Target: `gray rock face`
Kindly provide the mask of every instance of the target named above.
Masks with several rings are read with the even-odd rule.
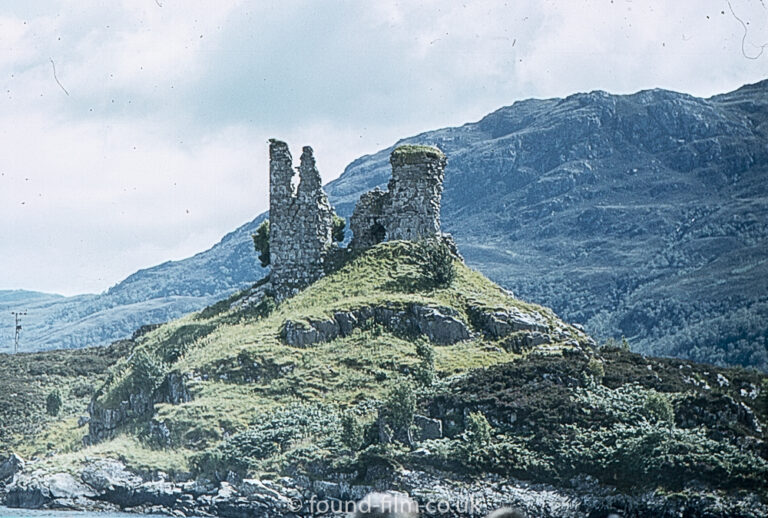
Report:
[[[367,322],[372,321],[396,333],[423,335],[438,345],[450,345],[472,337],[471,331],[454,310],[446,307],[429,307],[413,304],[403,309],[384,307],[366,307],[344,312],[336,312],[332,319],[304,322],[296,322],[292,320],[286,320],[282,333],[283,338],[290,346],[305,347],[329,341],[341,336],[346,336],[354,330]]]
[[[142,483],[142,479],[128,470],[121,462],[109,459],[100,459],[87,464],[81,473],[82,480],[101,494],[114,493],[129,493]]]
[[[157,390],[150,394],[139,392],[130,394],[127,400],[121,401],[116,408],[106,408],[99,402],[92,401],[88,408],[90,419],[88,423],[89,427],[89,434],[83,439],[88,444],[94,444],[109,438],[120,425],[129,419],[146,415],[152,412],[155,404],[160,403],[177,404],[191,400],[191,395],[186,386],[186,375],[171,372]]]
[[[277,301],[296,293],[323,275],[326,255],[332,244],[333,210],[321,185],[320,176],[315,164],[312,148],[304,146],[300,161],[298,189],[294,190],[293,181],[294,173],[290,151],[284,141],[270,140],[270,232],[269,236],[271,263],[271,278]]]
[[[351,248],[366,248],[388,239],[416,240],[421,238],[430,237],[440,233],[440,208],[446,159],[442,151],[434,147],[422,147],[417,151],[410,151],[407,146],[395,149],[390,156],[392,174],[386,193],[377,188],[362,195],[350,219],[350,227],[354,236],[350,244]]]
[[[547,321],[545,317],[537,313],[524,313],[516,309],[512,309],[501,311],[488,312],[480,308],[472,307],[470,313],[474,324],[479,328],[488,336],[492,338],[501,338],[520,331],[532,331],[540,333],[546,333],[549,329]]]
[[[48,489],[52,498],[57,499],[69,499],[73,500],[79,498],[92,498],[97,495],[92,488],[75,479],[71,474],[65,473],[59,473],[49,476],[46,481]]]
[[[88,507],[88,500],[96,496],[94,490],[67,473],[59,473],[48,475],[36,472],[36,473],[18,475],[14,481],[6,490],[5,505],[9,507],[38,509],[44,507],[73,508]]]
[[[414,436],[414,440],[417,442],[434,439],[439,439],[443,437],[442,422],[438,419],[434,419],[421,415],[414,415],[414,425],[416,429]]]
[[[25,463],[21,457],[14,453],[12,453],[5,459],[0,462],[0,483],[9,481],[19,472],[23,470]]]

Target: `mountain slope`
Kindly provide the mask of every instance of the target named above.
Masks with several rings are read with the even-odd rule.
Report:
[[[523,298],[551,306],[568,321],[582,322],[598,338],[626,336],[636,350],[712,362],[768,367],[767,339],[768,333],[768,228],[768,80],[707,99],[657,89],[619,97],[602,92],[575,94],[564,99],[527,100],[502,108],[475,123],[425,133],[399,142],[438,145],[448,156],[442,214],[444,229],[452,233],[469,263]],[[261,217],[228,235],[219,245],[188,260],[165,264],[136,274],[88,304],[101,308],[136,302],[135,313],[113,328],[89,328],[89,335],[103,342],[125,336],[129,327],[176,316],[194,306],[201,307],[216,296],[243,288],[261,276],[249,240]],[[390,148],[354,161],[326,190],[339,213],[348,217],[360,194],[388,180]],[[54,331],[35,346],[52,347],[63,334]],[[158,312],[145,314],[140,306],[154,297]]]

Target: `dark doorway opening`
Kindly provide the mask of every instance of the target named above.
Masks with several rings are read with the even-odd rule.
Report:
[[[371,234],[374,244],[378,244],[382,242],[386,239],[386,230],[381,224],[377,223],[371,228]]]

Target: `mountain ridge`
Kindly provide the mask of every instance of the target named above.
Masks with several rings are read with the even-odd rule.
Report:
[[[766,252],[766,191],[763,179],[768,161],[768,80],[704,99],[657,88],[619,96],[600,91],[574,94],[564,98],[521,100],[464,125],[420,133],[397,142],[438,145],[448,156],[442,226],[454,235],[469,264],[529,300],[551,306],[566,319],[583,323],[599,338],[626,335],[638,350],[720,363],[768,367],[763,322],[768,321],[768,299],[762,296],[768,266],[759,258]],[[112,328],[100,334],[84,321],[79,337],[66,339],[54,331],[37,344],[42,348],[85,345],[83,335],[101,343],[131,335],[128,328],[170,318],[201,307],[226,294],[246,287],[262,276],[249,238],[265,214],[229,233],[213,247],[190,258],[140,270],[95,299],[86,299],[63,310],[99,314],[124,304],[134,304],[134,310],[150,299],[154,310],[119,316]],[[391,147],[353,161],[339,178],[325,186],[339,214],[348,217],[360,194],[387,181]]]

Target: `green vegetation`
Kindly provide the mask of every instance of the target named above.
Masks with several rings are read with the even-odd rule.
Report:
[[[467,418],[466,427],[464,432],[458,449],[461,451],[462,460],[469,465],[474,465],[481,464],[487,460],[490,450],[492,428],[485,416],[480,412],[471,412]]]
[[[432,386],[436,379],[435,362],[435,354],[434,347],[427,341],[422,339],[417,342],[416,347],[416,353],[421,359],[420,363],[416,371],[415,376],[418,382],[427,387]]]
[[[357,417],[352,412],[348,411],[342,416],[341,423],[342,430],[341,433],[341,441],[353,451],[357,451],[362,447],[364,439],[364,430]]]
[[[402,160],[407,160],[410,156],[426,155],[435,158],[445,158],[443,152],[437,148],[432,146],[405,144],[406,145],[401,145],[394,149],[391,156],[395,160],[399,159]]]
[[[332,228],[332,235],[333,241],[338,242],[344,241],[345,236],[346,220],[342,217],[339,216],[334,213],[333,215]]]
[[[397,434],[406,434],[413,423],[416,407],[416,400],[412,387],[407,383],[398,383],[392,388],[380,410],[380,416],[392,429]]]
[[[109,454],[140,470],[188,471],[224,480],[231,469],[242,476],[272,477],[303,474],[320,479],[342,472],[374,477],[402,465],[413,470],[435,467],[464,474],[496,473],[538,482],[564,484],[582,474],[618,488],[684,490],[691,479],[716,490],[765,490],[759,483],[768,472],[764,450],[765,432],[754,424],[767,420],[766,377],[754,372],[697,365],[678,360],[645,358],[618,347],[587,348],[576,330],[559,321],[550,310],[519,301],[451,256],[454,277],[448,284],[423,283],[426,258],[423,243],[388,242],[347,259],[338,269],[278,306],[269,298],[243,305],[251,290],[151,331],[124,348],[94,379],[71,378],[61,387],[63,406],[59,419],[45,415],[42,403],[56,384],[46,383],[36,397],[40,427],[17,441],[20,452],[59,452],[47,461],[67,470],[81,465],[86,456]],[[368,307],[404,308],[413,303],[448,308],[472,329],[475,337],[449,346],[435,345],[422,336],[403,336],[371,320],[358,325],[346,335],[305,348],[291,347],[280,338],[286,319],[298,322],[329,320],[335,312]],[[115,409],[132,394],[156,395],[154,401],[166,401],[170,375],[183,380],[192,399],[178,404],[156,403],[152,412],[124,423],[110,440],[87,448],[82,445],[84,430],[75,423],[92,393],[98,406]],[[541,314],[550,325],[551,344],[521,347],[524,330],[499,339],[487,338],[478,327],[478,311],[506,310]],[[421,442],[419,414],[442,421],[444,437]],[[158,444],[148,432],[150,418],[166,424],[170,441]]]
[[[95,388],[104,383],[109,368],[130,351],[133,342],[123,341],[107,347],[54,351],[34,353],[0,354],[0,449],[5,448],[13,449],[25,456],[38,455],[82,446],[82,439],[88,428],[76,426],[77,417],[84,414]],[[55,389],[60,392],[62,406],[57,416],[48,415],[46,405],[48,397]]]
[[[267,267],[271,261],[270,255],[269,234],[269,220],[265,219],[259,226],[256,231],[252,236],[255,250],[259,253],[259,258],[262,267]]]
[[[446,244],[443,240],[435,239],[420,241],[421,267],[422,276],[425,286],[429,287],[444,288],[450,285],[454,281],[456,274],[455,258]]]
[[[61,392],[58,388],[54,388],[48,395],[46,399],[46,411],[48,415],[53,416],[58,416],[61,410],[63,404]]]

